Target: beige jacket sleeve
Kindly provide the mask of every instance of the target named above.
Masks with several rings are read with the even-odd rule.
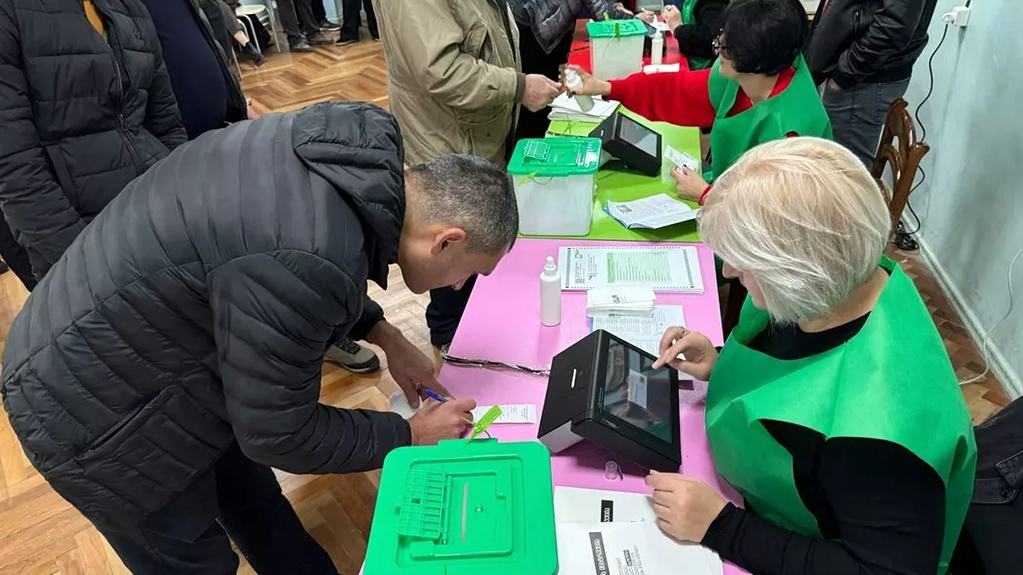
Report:
[[[391,38],[384,39],[396,44],[413,77],[402,79],[406,83],[411,81],[442,103],[453,108],[476,110],[492,107],[497,103],[515,103],[519,75],[515,69],[496,66],[485,62],[462,50],[470,36],[479,35],[478,41],[482,43],[485,30],[482,21],[467,31],[453,17],[449,0],[378,0],[377,5],[389,5],[386,17],[390,17]],[[504,37],[491,39],[496,42],[508,42]]]

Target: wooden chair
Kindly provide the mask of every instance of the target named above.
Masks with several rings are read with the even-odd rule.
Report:
[[[900,97],[889,108],[879,147],[871,172],[889,205],[891,216],[891,233],[894,234],[910,195],[917,171],[923,158],[931,150],[926,143],[917,141],[916,129],[906,101]],[[890,167],[892,182],[891,188],[883,179],[886,164]]]

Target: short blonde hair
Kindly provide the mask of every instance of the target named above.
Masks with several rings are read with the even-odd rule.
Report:
[[[759,283],[768,312],[777,323],[795,323],[825,316],[873,274],[889,239],[890,213],[876,182],[856,156],[840,145],[823,139],[800,137],[761,144],[744,155],[716,181],[699,218],[700,234],[708,246],[730,266],[752,274]]]

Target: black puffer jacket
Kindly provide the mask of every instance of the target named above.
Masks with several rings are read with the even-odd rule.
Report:
[[[146,9],[136,0],[94,0],[94,4],[104,17],[110,42],[105,42],[85,17],[82,0],[0,0],[0,173],[0,206],[19,242],[28,249],[36,273],[45,273],[87,224],[132,180],[187,139],[162,59],[157,34]]]
[[[573,30],[577,19],[584,10],[594,19],[603,20],[605,13],[613,19],[623,19],[633,17],[616,8],[617,0],[507,0],[512,9],[516,23],[532,29],[535,38],[545,52],[550,53],[566,35]]]
[[[861,83],[884,83],[905,80],[911,76],[913,65],[927,44],[929,23],[934,13],[937,0],[821,0],[812,25],[807,46],[807,62],[817,84],[832,78],[841,88],[849,88]]]
[[[398,126],[391,116],[373,105],[327,103],[290,114],[270,115],[207,134],[180,148],[130,185],[90,224],[33,292],[6,337],[1,393],[11,423],[30,460],[58,492],[98,524],[135,524],[188,488],[235,440],[252,460],[295,473],[342,473],[377,468],[391,449],[411,442],[409,424],[396,414],[336,409],[318,403],[323,352],[339,332],[360,339],[383,312],[365,296],[367,278],[384,285],[389,262],[395,261],[404,212],[403,152]]]

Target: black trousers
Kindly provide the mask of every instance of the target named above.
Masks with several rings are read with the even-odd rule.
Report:
[[[317,23],[326,20],[326,11],[324,2],[328,0],[311,0],[311,7],[313,15]]]
[[[341,39],[358,39],[361,22],[360,8],[365,10],[367,15],[367,25],[372,37],[379,38],[379,32],[374,9],[370,0],[344,0],[342,6],[343,11],[342,20],[342,27],[340,35]]]
[[[287,35],[289,41],[296,41],[304,37],[312,36],[320,33],[319,26],[319,20],[315,19],[311,2],[323,0],[278,0],[278,8],[282,27]]]
[[[32,291],[38,282],[34,274],[27,250],[17,242],[5,218],[0,213],[0,255],[10,268],[17,275],[28,291]]]
[[[236,444],[218,462],[213,470],[171,504],[150,516],[142,525],[127,530],[98,527],[130,571],[137,575],[235,575],[240,562],[230,546],[233,541],[259,575],[337,575],[337,571],[326,551],[306,532],[290,504],[283,495],[271,469],[247,459]]]
[[[431,344],[437,347],[442,347],[451,343],[467,304],[476,280],[476,276],[472,276],[459,291],[449,287],[430,290],[431,301],[426,310],[426,318],[431,336]]]
[[[1019,496],[1023,488],[1023,399],[1017,399],[999,413],[975,429],[978,456],[973,498],[949,570],[950,575],[1015,575],[1023,572],[1023,547],[1020,543],[1020,535],[1023,531],[1023,497]]]
[[[560,82],[560,66],[567,63],[573,39],[572,33],[567,33],[549,55],[542,49],[536,40],[532,29],[528,27],[518,24],[520,43],[520,60],[522,64],[522,70],[524,74],[541,74],[557,82]],[[523,138],[544,138],[550,123],[548,117],[549,109],[544,109],[537,112],[533,112],[521,106],[515,137],[516,141]]]

